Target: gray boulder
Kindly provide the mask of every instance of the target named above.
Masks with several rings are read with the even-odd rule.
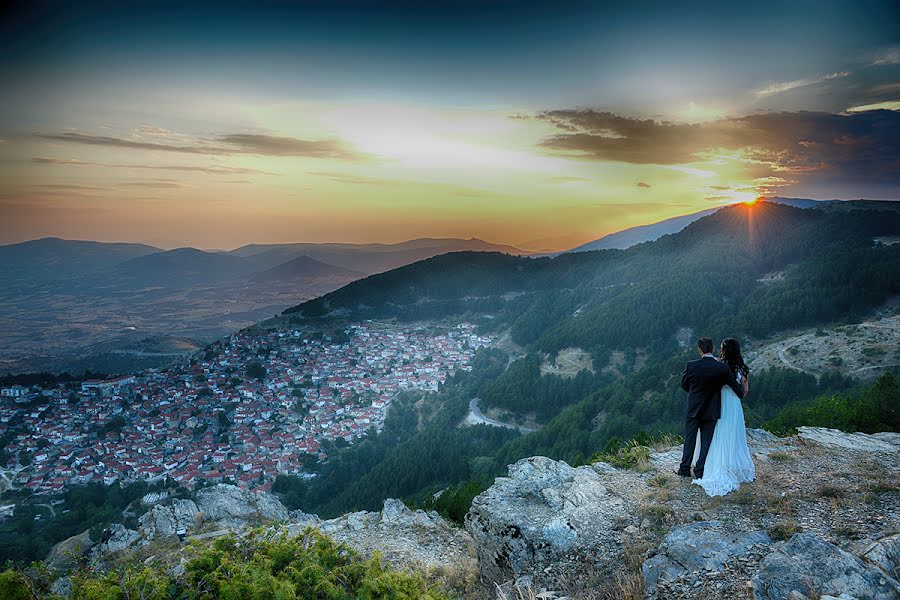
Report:
[[[148,540],[157,537],[163,537],[174,536],[179,529],[189,530],[196,525],[199,511],[197,504],[190,500],[176,499],[169,505],[155,504],[139,519],[140,531]]]
[[[871,453],[900,454],[900,433],[887,432],[874,434],[856,433],[847,433],[839,430],[815,427],[799,427],[797,436],[802,440],[835,449]]]
[[[542,575],[559,566],[568,558],[589,556],[615,559],[617,553],[621,553],[618,531],[626,514],[634,514],[636,505],[622,496],[614,494],[601,473],[624,483],[626,475],[605,465],[574,467],[542,456],[522,459],[509,467],[509,476],[498,478],[490,488],[474,499],[465,522],[466,529],[474,538],[484,579],[493,584],[499,584],[528,575]]]
[[[787,542],[777,545],[775,550],[764,558],[753,581],[754,600],[779,600],[800,594],[816,597],[826,595],[839,596],[844,595],[863,600],[894,600],[900,596],[900,583],[886,575],[880,570],[812,534],[798,533]]]
[[[218,522],[223,526],[237,528],[241,527],[252,521],[287,521],[290,517],[289,512],[278,499],[270,494],[249,492],[232,485],[219,484],[214,486],[200,490],[197,494],[197,506],[206,520]]]
[[[862,555],[863,559],[875,565],[891,578],[900,581],[900,534],[894,534],[883,538],[874,543],[869,547],[865,549]]]
[[[756,546],[766,546],[772,544],[772,540],[767,533],[760,531],[727,534],[721,522],[716,521],[702,521],[673,527],[660,546],[657,554],[643,564],[642,570],[648,595],[654,596],[658,582],[673,581],[683,574],[695,571],[723,571],[726,561],[732,557],[745,554]]]
[[[94,544],[90,537],[89,531],[85,531],[80,534],[73,536],[54,545],[49,552],[45,562],[50,569],[59,572],[68,571],[75,567],[80,559],[88,556]]]
[[[122,551],[138,541],[141,535],[136,531],[128,529],[121,524],[113,524],[101,534],[101,539],[98,547],[101,554]]]
[[[434,511],[410,510],[401,500],[387,499],[381,512],[361,512],[351,513],[317,524],[322,532],[368,556],[378,551],[385,562],[402,569],[416,567],[429,571],[453,572],[465,579],[477,579],[478,568],[474,542],[471,536],[463,530],[451,525]],[[306,519],[303,525],[316,525],[311,519]]]

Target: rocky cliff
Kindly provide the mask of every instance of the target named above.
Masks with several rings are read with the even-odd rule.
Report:
[[[710,498],[698,487],[672,474],[681,448],[657,448],[632,469],[618,469],[604,463],[576,467],[540,456],[518,461],[486,491],[475,498],[461,530],[434,513],[411,510],[398,500],[387,500],[380,512],[357,512],[327,521],[298,511],[289,513],[275,497],[221,485],[199,491],[194,500],[164,499],[142,515],[138,531],[114,524],[95,542],[84,535],[53,550],[58,563],[66,548],[79,547],[100,566],[125,552],[149,552],[162,540],[173,539],[181,528],[197,541],[260,525],[286,530],[290,536],[312,526],[365,554],[375,554],[396,567],[423,571],[468,598],[717,598],[729,596],[762,600],[836,597],[881,600],[900,596],[900,434],[849,434],[827,429],[802,428],[797,436],[781,439],[756,429],[748,433],[757,468],[757,480],[724,497]],[[177,570],[183,545],[164,557]]]

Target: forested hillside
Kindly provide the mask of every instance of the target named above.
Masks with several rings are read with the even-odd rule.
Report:
[[[679,233],[628,249],[567,254],[552,258],[531,259],[498,254],[451,253],[361,280],[331,293],[284,311],[286,316],[303,317],[391,318],[417,320],[463,315],[481,318],[485,328],[501,331],[511,327],[513,341],[546,352],[576,345],[597,352],[610,348],[674,345],[675,329],[686,326],[715,335],[764,335],[784,328],[860,315],[900,290],[900,245],[877,245],[872,238],[900,234],[900,214],[892,211],[862,210],[840,213],[803,209],[763,202],[752,206],[738,205],[697,221]],[[784,277],[772,282],[759,281],[772,271],[785,271]]]
[[[679,233],[628,249],[567,254],[552,258],[529,259],[499,254],[451,253],[356,282],[334,292],[286,311],[281,321],[311,325],[375,318],[404,320],[467,319],[498,335],[506,334],[526,352],[517,358],[497,349],[480,351],[472,373],[461,373],[447,382],[432,402],[438,409],[425,426],[418,426],[412,400],[393,406],[385,432],[345,450],[322,466],[319,479],[308,482],[282,476],[275,487],[292,506],[330,516],[348,510],[376,508],[384,497],[401,497],[459,515],[461,506],[511,463],[526,456],[545,455],[579,465],[597,451],[612,451],[630,437],[680,433],[684,403],[677,376],[696,350],[677,332],[738,337],[751,349],[754,340],[800,326],[854,321],[900,291],[900,245],[883,245],[873,238],[900,235],[900,215],[894,211],[860,210],[838,213],[764,203],[736,206],[697,221]],[[784,430],[811,419],[818,398],[843,398],[826,419],[836,428],[851,422],[856,428],[897,429],[897,401],[883,390],[896,390],[896,379],[873,391],[861,391],[857,382],[834,373],[818,378],[792,370],[775,368],[752,374],[753,388],[746,409],[748,425]],[[461,427],[471,398],[479,398],[483,406],[528,417],[542,427],[529,434],[484,425]],[[572,346],[590,351],[595,369],[569,377],[541,374],[541,362]],[[432,495],[449,487],[436,501]]]

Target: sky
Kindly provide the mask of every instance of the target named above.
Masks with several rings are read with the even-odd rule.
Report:
[[[251,243],[314,242],[394,242],[421,237],[474,237],[537,251],[569,248],[624,228],[767,195],[828,199],[900,199],[900,4],[892,1],[812,1],[735,3],[605,2],[166,2],[33,2],[0,2],[0,245],[47,236],[228,249]]]

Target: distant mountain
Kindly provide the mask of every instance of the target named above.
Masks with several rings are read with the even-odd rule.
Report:
[[[182,248],[134,258],[118,265],[104,273],[104,277],[113,277],[119,284],[127,284],[131,287],[147,287],[151,286],[180,287],[226,280],[246,275],[254,270],[254,264],[238,256],[219,252],[207,252],[193,248]]]
[[[664,235],[678,233],[695,221],[719,211],[722,207],[716,207],[694,213],[664,220],[656,223],[634,227],[610,234],[567,251],[568,252],[580,252],[609,249],[625,249],[640,243],[657,240]],[[869,210],[883,210],[900,211],[900,202],[865,200],[821,200],[778,197],[766,198],[768,202],[800,208],[812,208],[835,211],[864,209]]]
[[[523,255],[527,252],[513,246],[494,244],[476,238],[468,239],[446,238],[422,238],[394,244],[340,244],[336,243],[314,244],[307,243],[287,244],[255,244],[242,247],[230,252],[230,254],[250,259],[260,266],[272,267],[298,256],[308,256],[327,264],[367,274],[374,274],[442,254],[461,251],[477,251],[500,252],[515,255]]]
[[[339,267],[333,266],[304,255],[293,259],[264,271],[250,274],[249,278],[256,282],[268,282],[275,281],[282,282],[326,278],[343,278],[349,281],[366,276],[362,273]]]
[[[679,232],[692,223],[719,210],[721,206],[691,214],[667,219],[656,223],[629,228],[603,237],[570,250],[566,252],[580,252],[610,249],[625,249],[640,243],[656,240],[665,235]]]
[[[98,271],[135,258],[162,252],[161,249],[142,244],[128,243],[108,243],[91,241],[66,240],[58,238],[44,238],[21,243],[0,246],[0,280],[14,279],[36,281],[57,280],[80,276]]]

